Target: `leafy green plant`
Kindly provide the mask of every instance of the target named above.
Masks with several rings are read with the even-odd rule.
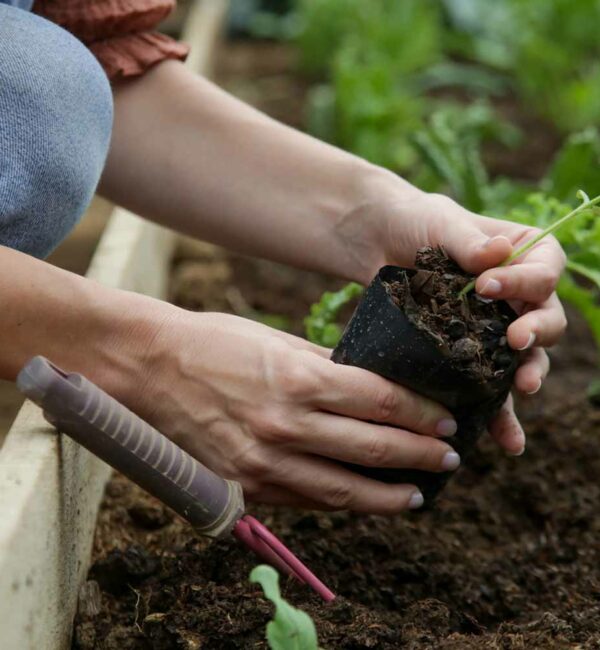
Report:
[[[479,62],[508,74],[514,79],[514,86],[522,101],[553,121],[564,132],[596,124],[600,119],[600,42],[597,36],[597,25],[600,20],[600,4],[595,0],[496,0],[492,3],[483,3],[476,0],[443,0],[442,4],[451,29],[447,32],[446,41],[448,50],[463,59]]]
[[[596,206],[600,203],[600,196],[591,199],[580,189],[577,194],[582,201],[580,205],[563,215],[556,218],[539,233],[512,253],[500,266],[507,266],[527,252],[540,241],[547,236],[570,224],[570,231],[576,241],[580,242],[587,237],[581,235],[581,229],[575,229],[574,218],[579,215],[591,217],[593,225],[598,229],[598,222],[595,218],[600,212]],[[577,250],[572,257],[567,260],[567,269],[576,272],[596,284],[600,290],[600,241],[596,241],[594,246],[590,249]],[[546,208],[542,214],[555,214],[563,209],[559,202],[544,200],[540,194],[531,204],[539,206],[536,215],[539,221],[540,212],[539,207]],[[475,287],[475,281],[470,281],[461,291],[459,295],[463,296]]]
[[[318,303],[312,305],[309,314],[304,321],[307,338],[312,342],[327,347],[334,347],[342,336],[342,327],[337,324],[336,320],[342,307],[353,299],[361,295],[363,287],[356,283],[350,283],[337,292],[325,292]]]
[[[277,571],[268,565],[259,565],[253,569],[250,575],[251,582],[260,584],[266,597],[275,605],[275,613],[272,621],[267,624],[266,637],[271,650],[319,650],[316,630],[313,622],[308,614],[292,606],[282,598],[279,587],[279,577]]]
[[[549,172],[541,183],[541,187],[544,191],[562,201],[569,201],[579,187],[586,187],[591,196],[600,194],[600,131],[595,127],[591,127],[569,136],[552,162]]]
[[[524,204],[506,213],[505,219],[547,230],[553,224],[560,223],[562,228],[554,233],[567,255],[566,271],[558,286],[558,296],[571,303],[582,315],[588,323],[600,350],[600,221],[597,217],[600,212],[597,206],[600,201],[600,197],[596,197],[590,201],[584,201],[575,211],[571,206],[543,193],[539,192],[528,196]],[[578,276],[585,279],[583,285],[574,280]],[[581,215],[576,219],[566,219],[574,214]]]
[[[448,190],[462,204],[474,211],[481,211],[487,203],[487,192],[490,186],[488,175],[480,153],[482,140],[497,140],[508,146],[515,146],[520,138],[520,133],[514,126],[499,119],[491,107],[486,102],[478,102],[468,106],[446,106],[437,110],[431,115],[428,125],[424,128],[415,132],[410,139],[420,156],[421,161],[437,181],[437,188],[422,177],[416,181],[422,187],[429,185],[428,189],[443,189]]]
[[[310,95],[308,125],[314,135],[332,142],[373,162],[397,170],[408,170],[416,157],[407,139],[408,134],[421,126],[428,99],[418,87],[423,83],[420,73],[441,59],[442,27],[439,8],[433,0],[369,0],[298,0],[297,24],[301,26],[296,40],[304,69],[325,78]],[[412,38],[415,33],[420,34],[418,39]]]

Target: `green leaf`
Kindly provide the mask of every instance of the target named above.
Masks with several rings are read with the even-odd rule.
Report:
[[[600,352],[600,305],[598,301],[599,297],[597,292],[594,292],[575,283],[569,273],[565,273],[559,283],[557,292],[560,298],[571,303],[580,313],[584,317],[588,324],[596,341],[597,351]]]
[[[481,157],[480,148],[482,141],[493,139],[510,146],[514,145],[519,137],[519,132],[515,128],[499,119],[492,108],[486,102],[479,102],[467,107],[449,104],[437,109],[431,116],[426,127],[415,132],[411,137],[411,141],[419,155],[423,164],[436,176],[450,194],[466,207],[477,212],[482,211],[485,205],[486,188],[489,183],[488,174]]]
[[[310,314],[304,320],[306,334],[309,341],[327,347],[335,347],[342,335],[342,328],[335,322],[342,307],[353,299],[361,295],[364,290],[362,286],[356,283],[350,283],[337,292],[325,292],[318,303],[313,304],[310,309]]]
[[[271,650],[318,650],[318,642],[316,630],[312,619],[304,612],[293,607],[282,598],[279,587],[279,577],[275,569],[267,565],[259,565],[253,569],[250,575],[250,581],[261,585],[266,598],[270,600],[275,606],[275,614],[273,620],[267,624],[266,636]]]
[[[579,187],[584,187],[592,196],[600,193],[600,133],[597,128],[589,128],[584,131],[570,136],[556,156],[543,186],[547,191],[560,200],[570,199]]]
[[[586,278],[595,284],[600,290],[600,268],[594,268],[577,263],[571,260],[567,260],[566,266],[568,270],[572,271]]]

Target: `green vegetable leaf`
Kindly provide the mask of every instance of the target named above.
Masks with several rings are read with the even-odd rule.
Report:
[[[327,347],[335,347],[342,335],[342,328],[335,322],[342,307],[351,300],[361,295],[363,287],[356,283],[350,283],[337,292],[325,292],[318,303],[312,304],[309,315],[304,320],[306,334],[309,341]]]
[[[589,128],[584,131],[571,135],[556,156],[552,164],[548,175],[543,184],[546,191],[561,200],[568,200],[579,187],[585,187],[592,196],[600,193],[600,133],[597,128]]]
[[[598,292],[594,292],[576,284],[572,277],[569,273],[565,273],[561,279],[558,286],[558,294],[560,298],[572,304],[581,314],[586,320],[594,336],[599,353],[600,351],[600,304]]]
[[[273,620],[267,624],[266,636],[271,650],[318,650],[318,642],[317,635],[313,621],[306,613],[293,607],[282,598],[279,587],[279,577],[275,569],[267,565],[259,565],[253,569],[250,575],[250,582],[261,584],[266,598],[270,600],[275,606],[275,614]]]
[[[411,136],[411,141],[422,161],[460,203],[474,211],[482,211],[485,205],[486,189],[489,185],[489,178],[481,157],[480,148],[482,141],[493,139],[499,141],[508,146],[514,146],[521,135],[513,126],[499,119],[492,108],[486,102],[479,102],[467,107],[449,104],[435,111],[432,115],[426,128],[417,131]]]

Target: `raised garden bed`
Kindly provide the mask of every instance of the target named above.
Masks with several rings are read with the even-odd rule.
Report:
[[[322,647],[339,649],[592,648],[600,643],[600,520],[596,507],[600,496],[600,412],[589,405],[581,394],[595,371],[593,342],[584,324],[572,313],[568,337],[552,353],[554,370],[541,393],[518,406],[530,440],[523,458],[506,458],[485,436],[478,454],[468,461],[431,511],[392,518],[290,511],[282,508],[250,507],[338,592],[339,598],[329,606],[292,581],[284,584],[285,597],[314,616]],[[133,650],[265,648],[264,627],[271,612],[258,587],[247,582],[253,559],[233,541],[210,544],[196,538],[190,528],[122,477],[112,479],[101,507],[88,586],[75,626],[75,649]],[[171,274],[171,300],[187,308],[228,311],[247,316],[275,316],[294,333],[302,333],[302,318],[324,289],[336,288],[332,279],[230,254],[216,247],[187,243],[179,249]],[[298,120],[297,99],[304,87],[289,74],[288,52],[274,68],[273,45],[244,43],[222,53],[221,81],[280,117],[287,101],[295,106],[289,120]]]
[[[111,469],[48,425],[37,407],[26,401],[9,431],[0,454],[0,647],[12,650],[62,650],[70,645],[79,588],[87,573],[98,508]],[[168,274],[175,238],[172,233],[147,222],[124,210],[115,208],[85,275],[101,283],[158,297],[166,297]],[[197,0],[191,6],[184,37],[197,45],[187,64],[198,72],[208,73],[214,47],[227,6],[227,0]]]

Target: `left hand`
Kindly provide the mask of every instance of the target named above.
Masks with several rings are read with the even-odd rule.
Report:
[[[383,264],[396,264],[409,267],[413,265],[416,249],[425,246],[442,246],[463,269],[477,275],[476,291],[484,296],[508,300],[520,316],[507,330],[508,344],[515,350],[527,351],[515,377],[515,388],[526,395],[538,392],[549,369],[549,360],[544,348],[553,345],[564,332],[567,323],[563,308],[554,290],[565,264],[565,255],[555,238],[549,235],[508,267],[499,268],[499,264],[515,249],[537,234],[537,229],[472,213],[445,196],[414,191],[407,193],[404,186],[400,200],[378,205],[370,204],[370,214],[362,216],[370,228],[361,241],[361,255],[369,266],[362,281],[368,283]],[[509,399],[490,427],[490,432],[500,445],[513,455],[520,455],[524,451],[525,437]]]

